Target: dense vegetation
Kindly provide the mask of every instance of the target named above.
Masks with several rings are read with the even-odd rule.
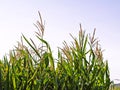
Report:
[[[44,40],[44,27],[42,19],[40,14],[39,12],[40,20],[41,21],[37,21],[36,28],[37,26],[38,32],[34,32],[36,33],[36,37],[39,41],[39,46],[36,46],[35,42],[31,39],[27,39],[23,34],[21,40],[18,44],[14,49],[10,51],[9,56],[4,56],[4,57],[0,62],[0,90],[109,90],[109,88],[111,84],[109,71],[108,62],[103,60],[102,50],[101,49],[97,39],[95,37],[95,29],[92,36],[87,34],[86,35],[84,30],[83,32],[81,25],[80,26],[80,30],[78,36],[78,38],[71,36],[73,40],[73,42],[72,43],[68,45],[65,41],[63,42],[64,46],[63,48],[58,48],[58,56],[57,61],[55,64],[56,59],[53,57],[52,52],[50,46],[46,40]],[[24,40],[26,41],[28,45],[24,44]]]

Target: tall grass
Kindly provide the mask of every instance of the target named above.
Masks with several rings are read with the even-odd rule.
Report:
[[[73,42],[72,43],[68,45],[65,41],[63,42],[64,46],[63,48],[59,48],[58,51],[58,56],[56,66],[55,68],[55,59],[52,54],[52,52],[50,46],[46,40],[44,40],[44,25],[40,14],[39,12],[40,21],[39,21],[34,25],[37,27],[38,31],[34,33],[36,33],[36,38],[39,40],[40,44],[39,46],[36,46],[35,42],[31,39],[27,39],[24,35],[22,35],[21,42],[18,42],[18,47],[17,45],[14,49],[9,52],[9,56],[4,56],[4,57],[0,62],[0,90],[109,90],[109,88],[111,84],[109,71],[108,62],[103,60],[102,49],[101,49],[98,41],[95,37],[95,29],[92,36],[87,34],[86,35],[84,30],[83,32],[81,25],[80,24],[80,29],[79,33],[78,38],[71,36],[73,40]],[[24,42],[27,42],[28,45],[25,45]]]

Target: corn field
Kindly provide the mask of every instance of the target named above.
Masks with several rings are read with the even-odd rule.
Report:
[[[64,46],[61,48],[60,46],[58,49],[57,56],[58,54],[57,59],[54,58],[53,53],[49,44],[44,38],[44,29],[45,27],[43,23],[41,15],[39,14],[40,19],[35,25],[38,30],[39,31],[35,32],[36,36],[35,36],[39,41],[39,46],[37,46],[33,40],[31,38],[29,39],[22,35],[21,40],[18,44],[14,49],[10,51],[8,56],[4,56],[4,58],[0,60],[0,90],[109,90],[110,88],[111,83],[108,62],[103,60],[102,50],[98,41],[95,37],[95,29],[93,33],[94,34],[86,34],[81,25],[80,24],[80,29],[78,34],[78,38],[74,37],[75,36],[70,35],[73,41],[69,45],[65,40],[63,43]],[[56,59],[58,61],[55,63]]]

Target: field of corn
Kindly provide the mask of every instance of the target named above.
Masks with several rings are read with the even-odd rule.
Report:
[[[64,41],[63,43],[64,47],[60,48],[58,48],[57,59],[55,58],[54,57],[50,46],[46,40],[44,40],[44,25],[40,14],[39,12],[40,20],[41,21],[37,21],[36,26],[38,30],[35,37],[39,40],[39,46],[36,45],[34,41],[30,38],[31,39],[27,39],[24,35],[22,35],[21,40],[18,44],[14,49],[10,51],[8,56],[4,56],[4,58],[0,60],[0,90],[119,90],[111,87],[112,82],[110,79],[110,75],[109,71],[108,62],[104,60],[103,59],[102,50],[97,39],[95,37],[95,29],[92,35],[87,34],[85,33],[80,24],[80,29],[78,34],[78,38],[74,37],[75,36],[69,35],[72,37],[73,41],[69,45]],[[25,44],[23,43],[27,43],[27,45]]]

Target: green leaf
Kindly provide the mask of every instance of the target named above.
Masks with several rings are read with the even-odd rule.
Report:
[[[34,46],[31,45],[31,44],[24,35],[22,35],[25,40],[29,45],[36,53],[41,59],[41,57],[39,53],[34,47]]]

